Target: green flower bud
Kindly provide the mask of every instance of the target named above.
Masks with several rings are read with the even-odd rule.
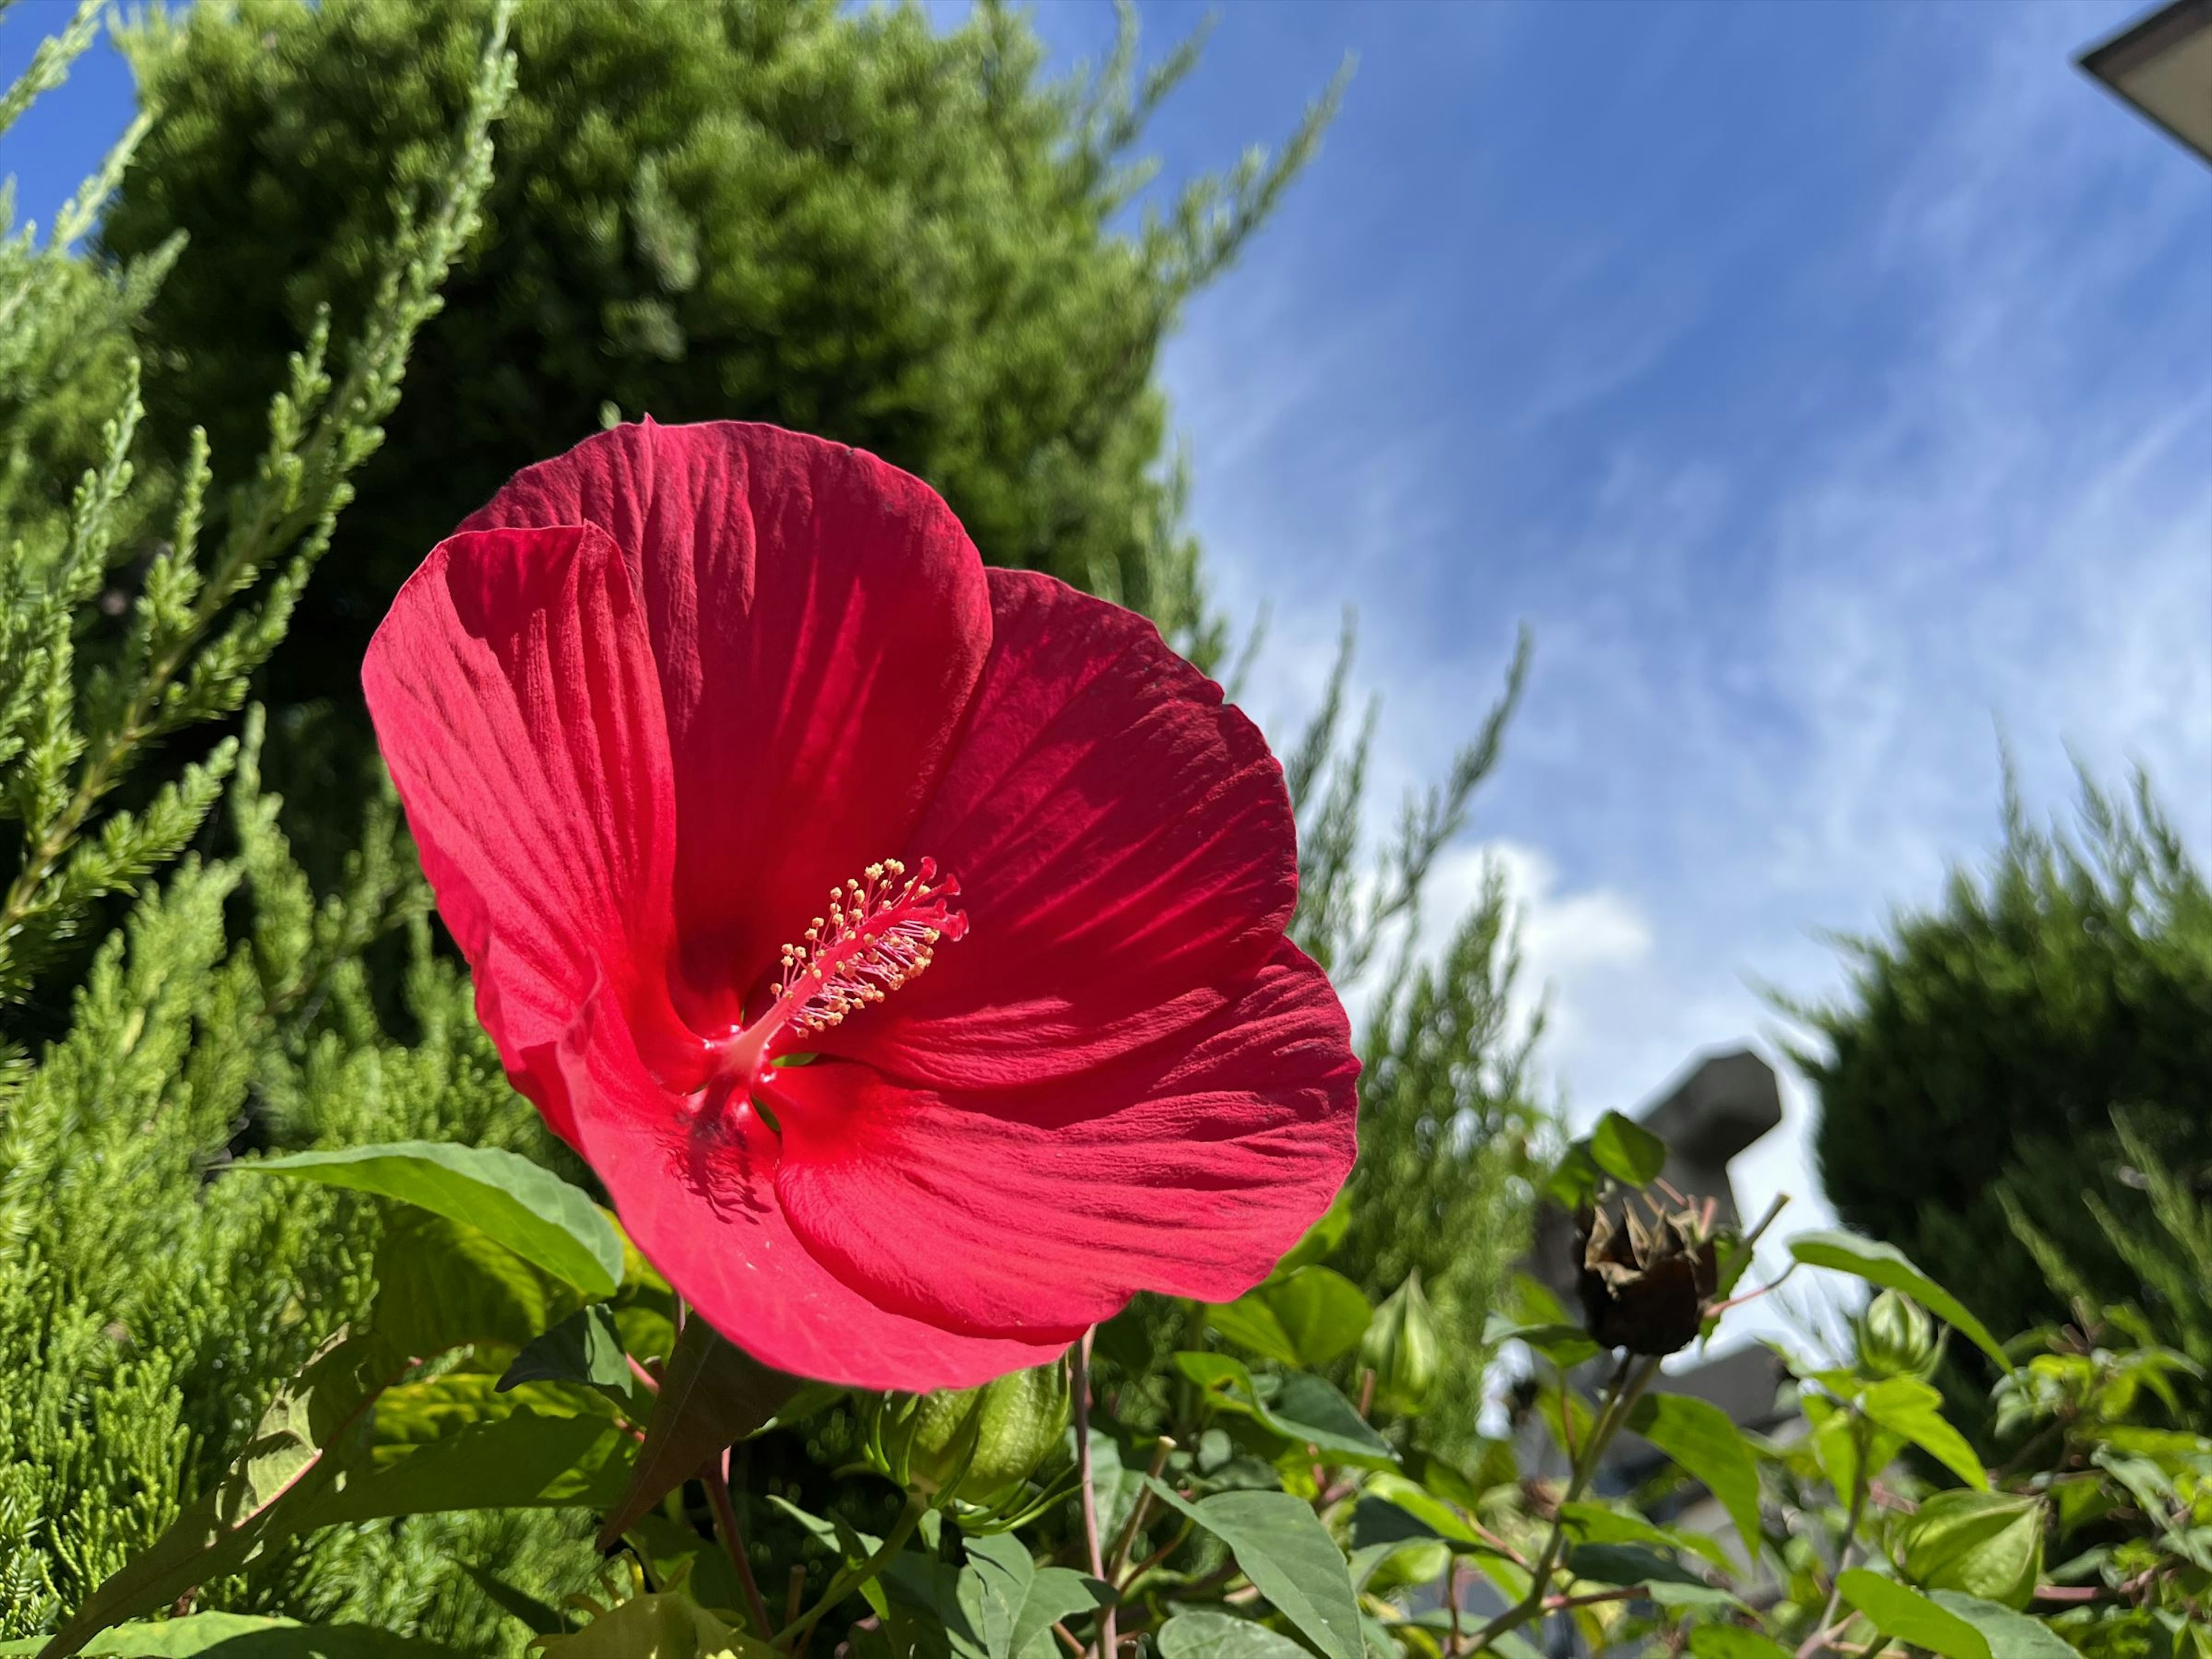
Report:
[[[1065,1436],[1072,1406],[1066,1365],[1056,1363],[1011,1374],[977,1388],[921,1395],[890,1394],[876,1397],[869,1413],[871,1460],[879,1471],[923,1498],[949,1497],[988,1504],[1018,1487]]]
[[[1856,1326],[1859,1369],[1867,1377],[1880,1378],[1901,1376],[1925,1379],[1934,1370],[1938,1353],[1937,1334],[1931,1316],[1914,1301],[1893,1290],[1884,1290],[1873,1299]]]
[[[1376,1379],[1376,1403],[1382,1411],[1399,1415],[1417,1415],[1427,1404],[1437,1378],[1440,1357],[1438,1338],[1431,1307],[1422,1291],[1417,1269],[1376,1311],[1363,1338],[1359,1352],[1360,1364],[1373,1372]]]

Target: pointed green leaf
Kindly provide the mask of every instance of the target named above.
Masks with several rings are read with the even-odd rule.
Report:
[[[1609,1110],[1601,1117],[1587,1139],[1590,1158],[1604,1173],[1626,1184],[1639,1188],[1648,1185],[1663,1170],[1668,1152],[1662,1139],[1616,1111]]]
[[[289,1619],[210,1612],[155,1622],[136,1622],[114,1626],[89,1639],[81,1650],[91,1659],[451,1659],[452,1650],[426,1641],[358,1624],[307,1626]],[[46,1638],[33,1637],[0,1643],[0,1656],[35,1654]]]
[[[1293,1366],[1317,1367],[1329,1363],[1356,1348],[1373,1314],[1365,1296],[1345,1277],[1322,1267],[1307,1266],[1272,1279],[1232,1304],[1209,1306],[1206,1321],[1224,1336],[1265,1358]]]
[[[980,1603],[980,1621],[988,1659],[1036,1659],[1054,1650],[1053,1624],[1108,1604],[1113,1595],[1104,1583],[1064,1567],[1036,1567],[1025,1545],[1008,1533],[968,1539],[966,1550],[977,1594],[971,1599]]]
[[[1705,1485],[1725,1510],[1735,1528],[1746,1560],[1756,1560],[1761,1535],[1759,1480],[1756,1456],[1728,1413],[1709,1402],[1686,1395],[1666,1393],[1644,1395],[1630,1413],[1629,1426],[1694,1479]]]
[[[1926,1451],[1976,1489],[1987,1492],[1990,1481],[1978,1457],[1964,1437],[1942,1414],[1942,1395],[1934,1387],[1911,1377],[1892,1377],[1867,1387],[1858,1394],[1857,1407],[1870,1420]]]
[[[230,1572],[294,1534],[305,1510],[339,1478],[348,1462],[365,1457],[371,1405],[405,1362],[381,1337],[366,1334],[331,1340],[270,1403],[250,1441],[216,1481],[153,1542],[109,1577],[40,1650],[40,1659],[64,1659],[81,1651],[94,1636],[126,1620],[172,1605],[186,1591]]]
[[[421,1140],[307,1152],[240,1163],[236,1170],[275,1174],[392,1197],[477,1229],[523,1258],[596,1300],[612,1296],[621,1282],[623,1265],[623,1241],[613,1225],[585,1193],[529,1160],[502,1150]]]
[[[1483,1335],[1483,1346],[1493,1350],[1508,1341],[1519,1340],[1565,1370],[1578,1365],[1600,1352],[1598,1344],[1580,1327],[1566,1323],[1529,1323],[1518,1322],[1501,1314],[1493,1314],[1487,1319]]]
[[[1212,1611],[1191,1610],[1176,1613],[1159,1631],[1155,1642],[1161,1659],[1311,1659],[1308,1650],[1294,1640],[1252,1620]]]
[[[1328,1209],[1278,1262],[1271,1277],[1285,1277],[1300,1267],[1325,1260],[1342,1240],[1352,1218],[1349,1187],[1340,1188]]]
[[[1156,1496],[1219,1538],[1230,1549],[1240,1570],[1277,1610],[1331,1659],[1364,1659],[1364,1644],[1357,1602],[1346,1559],[1309,1503],[1286,1492],[1231,1492],[1190,1502],[1157,1478],[1148,1481]]]
[[[2011,1370],[2011,1361],[1982,1322],[1953,1296],[1918,1268],[1895,1246],[1839,1230],[1803,1234],[1789,1241],[1792,1257],[1803,1263],[1852,1274],[1875,1285],[1902,1291],[1974,1341],[2002,1370]]]
[[[1863,1567],[1840,1572],[1836,1582],[1844,1599],[1868,1618],[1882,1634],[1927,1650],[1947,1659],[1994,1659],[1988,1641],[1971,1623],[1910,1588]]]
[[[536,1649],[542,1659],[777,1659],[777,1650],[703,1608],[685,1594],[672,1592],[636,1596],[613,1607],[573,1634],[552,1638]]]
[[[1492,1549],[1450,1505],[1409,1479],[1386,1471],[1368,1482],[1354,1515],[1355,1537],[1361,1543],[1385,1540],[1398,1542],[1412,1537],[1430,1535],[1470,1550]]]
[[[502,1392],[532,1382],[560,1382],[592,1388],[629,1409],[635,1408],[644,1391],[632,1369],[611,1310],[604,1303],[580,1309],[523,1346],[497,1383]]]
[[[1397,1455],[1334,1386],[1310,1374],[1297,1373],[1284,1379],[1271,1398],[1263,1397],[1261,1388],[1243,1364],[1225,1354],[1185,1351],[1176,1354],[1176,1364],[1185,1376],[1211,1391],[1217,1404],[1255,1419],[1275,1433],[1297,1443],[1311,1444],[1329,1461],[1375,1468],[1395,1468]]]
[[[1640,1544],[1577,1544],[1568,1553],[1565,1565],[1571,1577],[1608,1585],[1655,1587],[1666,1583],[1710,1589],[1702,1578],[1668,1556]]]
[[[396,1517],[417,1513],[578,1505],[602,1508],[617,1500],[627,1485],[635,1440],[608,1415],[545,1414],[525,1406],[486,1420],[472,1423],[347,1480],[312,1507],[305,1519],[309,1525]]]
[[[627,1528],[682,1482],[696,1474],[709,1457],[761,1429],[807,1386],[802,1380],[768,1368],[729,1342],[696,1316],[686,1321],[670,1356],[644,1441],[638,1451],[628,1491],[611,1507],[599,1533],[600,1548],[611,1547]]]
[[[1357,1348],[1370,1321],[1373,1310],[1363,1292],[1343,1276],[1324,1267],[1309,1266],[1263,1286],[1261,1291],[1291,1341],[1294,1363],[1314,1369],[1328,1364]]]
[[[377,1334],[407,1355],[425,1359],[462,1346],[495,1343],[520,1348],[580,1306],[580,1296],[572,1286],[532,1265],[480,1230],[429,1211],[412,1206],[398,1209],[386,1217],[374,1258],[377,1291],[368,1322]]]
[[[1791,1650],[1756,1631],[1732,1625],[1703,1624],[1692,1630],[1688,1638],[1688,1648],[1694,1659],[1792,1659]]]
[[[2039,1620],[1975,1596],[1954,1590],[1940,1589],[1930,1592],[1930,1599],[1974,1628],[1987,1642],[1992,1659],[2079,1659],[2078,1651]]]
[[[525,1592],[497,1575],[471,1563],[462,1562],[461,1568],[489,1601],[522,1625],[534,1636],[553,1636],[565,1633],[569,1626],[558,1609]]]
[[[1595,1544],[1640,1544],[1660,1549],[1686,1551],[1697,1555],[1724,1571],[1732,1565],[1727,1552],[1716,1540],[1703,1534],[1656,1525],[1632,1512],[1588,1499],[1562,1504],[1559,1513],[1574,1541]]]

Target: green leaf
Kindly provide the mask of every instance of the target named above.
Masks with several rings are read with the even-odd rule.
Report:
[[[466,1425],[343,1483],[310,1509],[304,1523],[315,1526],[435,1512],[577,1505],[601,1508],[618,1499],[627,1485],[635,1440],[608,1416],[601,1414],[546,1414],[525,1405],[503,1414]]]
[[[717,1540],[706,1537],[687,1520],[678,1521],[659,1510],[641,1517],[624,1534],[624,1540],[646,1567],[649,1583],[678,1584],[702,1606],[735,1610],[746,1604],[742,1583],[728,1555]]]
[[[1040,1659],[1055,1649],[1052,1626],[1056,1621],[1109,1604],[1112,1590],[1101,1582],[1064,1567],[1036,1567],[1024,1544],[1009,1534],[969,1538],[966,1544],[969,1565],[979,1593],[981,1626],[988,1659]]]
[[[1207,1307],[1206,1321],[1223,1335],[1264,1357],[1288,1365],[1310,1367],[1323,1366],[1358,1346],[1373,1313],[1365,1296],[1346,1278],[1325,1267],[1308,1266],[1266,1282],[1234,1303]]]
[[[1987,1492],[1990,1481],[1978,1457],[1966,1440],[1942,1414],[1942,1395],[1935,1387],[1911,1377],[1890,1377],[1861,1390],[1856,1404],[1870,1420],[1926,1451],[1976,1489]]]
[[[519,1155],[501,1150],[420,1140],[301,1153],[240,1163],[237,1170],[276,1174],[392,1197],[477,1229],[595,1301],[611,1296],[620,1285],[623,1265],[623,1242],[616,1228],[583,1191]]]
[[[1294,1640],[1252,1620],[1212,1611],[1191,1610],[1176,1613],[1158,1632],[1155,1642],[1161,1659],[1311,1659],[1308,1650]]]
[[[1290,1339],[1295,1364],[1316,1368],[1328,1364],[1358,1346],[1374,1312],[1365,1296],[1349,1279],[1325,1267],[1310,1266],[1262,1287],[1261,1291]]]
[[[502,1392],[532,1382],[556,1382],[586,1386],[602,1393],[627,1409],[636,1410],[645,1392],[631,1367],[611,1307],[603,1303],[580,1309],[523,1346],[496,1385]]]
[[[1242,1363],[1225,1354],[1187,1351],[1175,1355],[1182,1374],[1208,1390],[1216,1404],[1251,1417],[1275,1433],[1296,1443],[1310,1444],[1326,1458],[1337,1462],[1380,1469],[1395,1467],[1397,1455],[1334,1386],[1310,1374],[1295,1373],[1285,1378],[1268,1398]]]
[[[270,1403],[247,1444],[216,1482],[152,1543],[112,1575],[40,1650],[40,1659],[67,1659],[102,1631],[139,1614],[172,1605],[186,1591],[235,1571],[249,1559],[292,1535],[302,1512],[337,1480],[349,1461],[365,1457],[372,1403],[405,1361],[381,1337],[366,1334],[331,1340]]]
[[[1631,1411],[1628,1426],[1709,1489],[1730,1517],[1747,1561],[1757,1560],[1760,1537],[1760,1486],[1756,1456],[1727,1413],[1709,1402],[1684,1394],[1645,1394]]]
[[[1994,1659],[1988,1641],[1973,1625],[1912,1589],[1862,1567],[1840,1572],[1836,1581],[1843,1598],[1868,1618],[1882,1634],[1925,1649],[1947,1659]]]
[[[1487,1320],[1483,1334],[1483,1346],[1492,1350],[1510,1340],[1519,1340],[1565,1370],[1570,1370],[1599,1353],[1599,1346],[1582,1328],[1564,1322],[1523,1323],[1500,1314],[1492,1314]]]
[[[1605,1176],[1593,1158],[1587,1140],[1577,1140],[1571,1144],[1558,1165],[1547,1178],[1541,1189],[1542,1194],[1571,1213],[1591,1199]]]
[[[1954,1591],[2016,1609],[2027,1607],[2041,1576],[2045,1517],[2044,1504],[2034,1497],[1970,1490],[1937,1492],[1923,1501],[1917,1513],[1899,1523],[1897,1555],[1904,1576],[1923,1589]]]
[[[162,1621],[125,1624],[104,1631],[87,1642],[81,1651],[97,1659],[445,1659],[452,1651],[432,1643],[357,1624],[307,1626],[289,1619],[210,1612]],[[35,1655],[47,1638],[33,1637],[0,1643],[0,1656]]]
[[[2080,1659],[2076,1650],[2039,1620],[1972,1595],[1948,1589],[1931,1591],[1931,1600],[1974,1628],[1986,1640],[1992,1659]]]
[[[1311,1373],[1299,1372],[1285,1376],[1273,1399],[1263,1402],[1262,1421],[1287,1437],[1312,1444],[1329,1459],[1376,1468],[1395,1467],[1396,1453],[1358,1414],[1357,1409],[1332,1383]]]
[[[567,1633],[568,1624],[558,1609],[525,1592],[497,1575],[470,1562],[459,1564],[487,1599],[524,1626],[534,1636],[554,1636]]]
[[[1355,1589],[1360,1592],[1383,1595],[1408,1585],[1433,1585],[1442,1577],[1451,1562],[1452,1552],[1448,1541],[1433,1536],[1420,1536],[1355,1548],[1348,1559]]]
[[[1695,1659],[1793,1659],[1790,1650],[1756,1631],[1735,1626],[1714,1623],[1697,1626],[1689,1634],[1687,1648]]]
[[[1351,1224],[1352,1213],[1348,1187],[1340,1188],[1327,1210],[1278,1262],[1270,1277],[1285,1277],[1299,1268],[1325,1260],[1340,1243]]]
[[[1275,1608],[1331,1659],[1363,1659],[1364,1647],[1358,1607],[1346,1559],[1308,1502],[1286,1492],[1236,1492],[1219,1493],[1193,1503],[1156,1478],[1148,1480],[1156,1496],[1209,1531],[1229,1547],[1239,1568]]]
[[[572,1287],[521,1258],[480,1230],[423,1209],[408,1206],[387,1216],[373,1264],[378,1288],[369,1318],[371,1328],[405,1354],[424,1359],[467,1344],[498,1343],[520,1348],[576,1309],[580,1298]]]
[[[1231,1341],[1265,1358],[1287,1364],[1297,1364],[1293,1341],[1273,1309],[1255,1292],[1231,1304],[1210,1305],[1206,1310],[1206,1323]]]
[[[1617,1112],[1609,1110],[1601,1117],[1588,1138],[1590,1157],[1601,1170],[1625,1184],[1639,1188],[1648,1185],[1663,1169],[1668,1152],[1662,1139]]]
[[[610,1508],[598,1537],[601,1549],[610,1548],[629,1528],[670,1492],[698,1472],[708,1458],[764,1427],[807,1386],[800,1379],[768,1368],[723,1338],[696,1315],[685,1322],[669,1358],[644,1442],[638,1450],[629,1488]]]
[[[1633,1544],[1583,1544],[1575,1546],[1567,1555],[1565,1565],[1572,1577],[1617,1586],[1689,1585],[1704,1590],[1711,1589],[1702,1578],[1672,1559],[1650,1548]]]
[[[542,1659],[721,1659],[721,1656],[735,1656],[735,1659],[778,1659],[776,1650],[716,1617],[684,1594],[675,1592],[637,1596],[619,1604],[574,1634],[552,1638],[536,1650]]]
[[[908,1549],[892,1559],[878,1580],[885,1596],[884,1633],[896,1659],[988,1659],[980,1584],[976,1573],[929,1554]]]
[[[1983,1323],[1960,1302],[1890,1244],[1839,1230],[1803,1234],[1790,1241],[1790,1250],[1796,1261],[1852,1274],[1878,1286],[1902,1291],[1974,1341],[2002,1370],[2010,1371],[2012,1363]]]
[[[1378,1528],[1375,1518],[1369,1518],[1358,1535],[1361,1542],[1370,1541],[1370,1531],[1395,1541],[1419,1535],[1436,1537],[1471,1550],[1492,1549],[1448,1504],[1405,1476],[1386,1471],[1368,1482],[1354,1517],[1356,1528],[1369,1516],[1369,1504],[1378,1505],[1382,1525]],[[1394,1517],[1402,1516],[1410,1525],[1397,1524]]]
[[[1641,1544],[1661,1549],[1684,1550],[1696,1554],[1723,1571],[1732,1565],[1727,1552],[1716,1540],[1703,1534],[1656,1525],[1634,1513],[1588,1499],[1561,1504],[1559,1514],[1575,1541],[1595,1544]]]

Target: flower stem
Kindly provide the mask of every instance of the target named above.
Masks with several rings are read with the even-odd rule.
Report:
[[[1081,1509],[1088,1562],[1091,1577],[1104,1583],[1107,1576],[1098,1517],[1089,1432],[1091,1386],[1090,1363],[1094,1331],[1087,1329],[1071,1352],[1071,1392],[1073,1396]],[[1115,1607],[1110,1603],[1099,1610],[1097,1619],[1099,1659],[1115,1659],[1118,1639]]]
[[[1133,1542],[1150,1509],[1151,1490],[1148,1486],[1140,1490],[1112,1549],[1108,1553],[1108,1565],[1111,1576],[1107,1582],[1118,1583],[1121,1581]],[[1170,1437],[1158,1436],[1147,1474],[1158,1479],[1176,1444]]]
[[[708,1455],[698,1474],[704,1485],[720,1540],[738,1574],[754,1627],[764,1638],[771,1634],[773,1627],[753,1572],[731,1497],[726,1466],[727,1449]]]
[[[1838,1632],[1834,1625],[1841,1601],[1840,1579],[1848,1564],[1850,1553],[1864,1509],[1871,1474],[1865,1467],[1869,1445],[1862,1424],[1855,1424],[1852,1430],[1856,1448],[1852,1490],[1844,1528],[1838,1544],[1834,1577],[1826,1606],[1814,1629],[1796,1651],[1796,1659],[1810,1659]]]
[[[860,1587],[876,1578],[905,1546],[929,1507],[921,1498],[910,1495],[901,1516],[874,1553],[857,1567],[842,1568],[811,1607],[773,1638],[774,1645],[787,1652],[796,1652],[821,1618]]]
[[[1578,1499],[1594,1475],[1607,1445],[1626,1421],[1633,1405],[1658,1371],[1661,1361],[1657,1356],[1641,1359],[1624,1351],[1610,1380],[1597,1417],[1572,1466],[1569,1485],[1560,1504],[1560,1510]],[[1546,1542],[1533,1571],[1528,1590],[1521,1601],[1488,1621],[1473,1636],[1468,1652],[1481,1652],[1498,1638],[1560,1605],[1547,1592],[1565,1540],[1565,1525],[1563,1514],[1554,1516]],[[1562,1416],[1571,1413],[1571,1401],[1562,1388]]]

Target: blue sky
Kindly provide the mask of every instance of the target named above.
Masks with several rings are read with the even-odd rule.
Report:
[[[1865,927],[1936,894],[1948,862],[1978,857],[1996,837],[2002,732],[2039,810],[2067,809],[2074,755],[2106,776],[2147,763],[2194,848],[2212,854],[2212,172],[2082,78],[2070,58],[2133,15],[2115,3],[1232,4],[1196,73],[1153,129],[1165,185],[1283,133],[1349,49],[1360,66],[1323,154],[1242,264],[1192,308],[1164,365],[1218,601],[1239,619],[1270,605],[1273,631],[1246,700],[1279,739],[1312,706],[1346,603],[1360,610],[1362,686],[1382,696],[1381,781],[1390,793],[1432,774],[1494,695],[1518,624],[1535,631],[1536,672],[1504,764],[1442,876],[1445,896],[1471,894],[1486,859],[1504,859],[1521,898],[1533,971],[1552,988],[1548,1067],[1577,1119],[1638,1102],[1701,1048],[1773,1036],[1753,978],[1816,996],[1839,979],[1819,929]],[[128,79],[105,50],[0,147],[41,218],[128,116]],[[1801,1225],[1821,1216],[1803,1156],[1803,1091],[1789,1086],[1790,1122],[1737,1168],[1748,1201],[1792,1190]],[[1104,0],[1048,0],[1036,16],[1062,62],[1102,52],[1113,25]],[[19,64],[55,0],[28,0],[0,31],[0,68]],[[1162,51],[1204,15],[1180,3],[1143,7],[1148,51]]]
[[[1840,978],[1819,930],[1863,928],[1936,895],[1948,862],[1978,857],[1996,837],[2002,732],[2036,808],[2068,809],[2075,754],[2107,776],[2146,763],[2199,855],[2212,845],[2212,172],[2081,77],[2071,56],[2132,15],[2126,6],[2019,5],[1226,5],[1204,65],[1155,131],[1170,179],[1285,130],[1348,48],[1359,69],[1322,155],[1244,264],[1195,307],[1167,362],[1218,597],[1238,615],[1272,603],[1274,641],[1249,700],[1279,734],[1310,705],[1345,603],[1360,607],[1363,681],[1382,696],[1385,774],[1400,783],[1431,775],[1494,692],[1519,622],[1534,629],[1537,662],[1526,709],[1448,877],[1470,892],[1485,857],[1504,857],[1522,895],[1534,969],[1553,986],[1552,1070],[1577,1120],[1641,1099],[1701,1048],[1774,1035],[1753,978],[1816,996]],[[1737,1165],[1749,1202],[1792,1190],[1800,1225],[1821,1216],[1803,1156],[1804,1093],[1791,1085],[1786,1129]],[[1097,52],[1106,9],[1063,3],[1040,14],[1054,36]],[[1199,7],[1146,7],[1156,42],[1194,26]]]

